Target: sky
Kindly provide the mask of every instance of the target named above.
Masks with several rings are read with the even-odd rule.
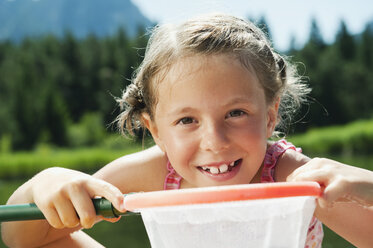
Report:
[[[269,26],[275,48],[284,51],[289,47],[292,37],[294,37],[297,46],[301,46],[308,40],[312,18],[316,19],[322,35],[326,42],[333,42],[340,25],[341,20],[344,20],[350,33],[355,34],[362,32],[368,22],[373,22],[373,0],[310,0],[306,1],[300,0],[258,0],[256,1],[248,0],[175,0],[171,1],[167,0],[130,0],[139,7],[142,13],[151,20],[158,23],[173,22],[180,22],[186,19],[200,14],[212,12],[221,12],[231,14],[243,18],[260,19],[263,15]]]

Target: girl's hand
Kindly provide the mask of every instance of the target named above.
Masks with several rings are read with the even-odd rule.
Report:
[[[297,169],[287,177],[287,181],[317,181],[324,189],[322,197],[317,200],[321,208],[332,207],[334,202],[356,202],[367,207],[373,206],[373,172],[371,171],[351,166],[327,159],[319,158],[315,158]]]
[[[51,168],[42,172],[32,179],[38,182],[33,184],[32,191],[33,200],[43,213],[49,223],[52,227],[60,229],[66,227],[71,228],[76,227],[80,224],[83,228],[91,228],[97,219],[94,207],[91,199],[96,196],[102,196],[109,200],[117,210],[124,212],[125,210],[123,203],[124,197],[118,188],[102,180],[93,177],[87,174],[77,171],[61,168]],[[104,219],[99,217],[98,219]]]

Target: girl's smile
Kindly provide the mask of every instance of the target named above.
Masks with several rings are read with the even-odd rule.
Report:
[[[267,143],[267,138],[271,136],[276,122],[277,112],[277,104],[267,105],[264,91],[256,77],[236,59],[227,55],[216,55],[207,57],[197,56],[182,58],[172,66],[156,89],[157,99],[153,121],[148,115],[144,115],[144,121],[159,146],[167,155],[173,167],[183,178],[182,186],[187,187],[250,183],[261,166],[265,154]]]
[[[239,159],[230,163],[218,163],[201,166],[196,167],[202,172],[200,173],[202,173],[209,177],[213,180],[218,181],[225,181],[230,179],[234,177],[238,172],[239,171],[242,160],[243,159]]]

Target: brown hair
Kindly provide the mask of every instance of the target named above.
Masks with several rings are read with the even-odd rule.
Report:
[[[123,93],[122,97],[117,100],[123,112],[117,118],[119,129],[124,133],[134,134],[135,131],[142,127],[141,113],[147,112],[152,119],[157,101],[156,88],[156,82],[162,78],[173,63],[183,57],[197,55],[226,54],[235,56],[245,66],[256,74],[265,92],[267,102],[271,103],[280,96],[279,119],[278,126],[282,124],[285,119],[290,120],[292,116],[304,101],[310,90],[296,74],[295,66],[290,63],[272,48],[271,44],[264,33],[252,23],[239,18],[223,14],[210,14],[195,18],[178,25],[167,24],[155,27],[149,40],[143,61],[135,73],[132,82]]]

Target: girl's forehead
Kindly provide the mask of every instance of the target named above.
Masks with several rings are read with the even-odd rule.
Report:
[[[215,55],[195,55],[182,57],[178,59],[172,64],[171,64],[167,70],[160,79],[159,83],[165,82],[172,83],[172,84],[185,81],[188,79],[194,80],[192,78],[200,75],[207,71],[214,70],[218,70],[228,72],[225,74],[230,74],[235,72],[238,70],[231,70],[232,68],[239,69],[252,77],[253,80],[257,80],[255,73],[244,65],[238,58],[230,54],[217,54]]]
[[[179,60],[171,66],[163,78],[157,85],[157,93],[158,103],[163,103],[179,99],[184,98],[184,95],[188,95],[189,99],[197,99],[206,101],[212,95],[220,96],[222,98],[231,98],[243,96],[247,93],[257,92],[253,95],[262,95],[263,89],[259,83],[257,77],[252,73],[236,59],[231,56],[221,55],[215,55],[213,56],[199,56],[187,57]]]

